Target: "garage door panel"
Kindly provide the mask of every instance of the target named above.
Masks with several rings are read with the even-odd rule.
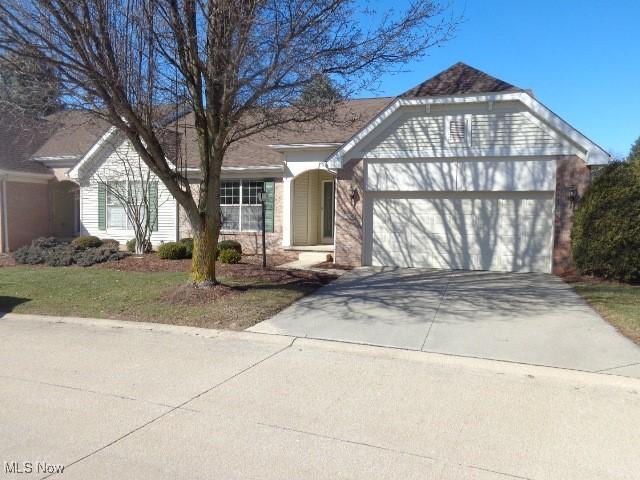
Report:
[[[500,199],[500,206],[502,214],[508,216],[548,216],[552,214],[554,206],[552,198],[543,198],[511,199]]]
[[[519,218],[503,218],[500,223],[499,236],[529,236],[531,235],[549,236],[551,227],[548,221],[548,217],[540,217],[527,216]]]
[[[510,271],[550,271],[553,206],[552,194],[527,198],[520,194],[502,192],[493,196],[487,194],[469,198],[460,197],[454,192],[450,197],[428,198],[372,198],[372,239],[370,245],[371,264],[376,265],[391,265],[407,267],[419,267]]]
[[[494,264],[491,270],[498,271],[505,271],[510,272],[512,271],[524,273],[531,272],[540,272],[547,273],[549,270],[549,259],[541,257],[533,257],[525,258],[521,256],[515,256],[503,255],[498,258],[498,263]]]
[[[519,235],[515,236],[505,236],[501,238],[501,246],[502,253],[509,255],[519,255],[523,256],[540,255],[548,250],[549,237],[541,235]]]

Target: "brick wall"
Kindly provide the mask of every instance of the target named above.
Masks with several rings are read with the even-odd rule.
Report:
[[[269,253],[282,251],[282,206],[283,184],[281,179],[275,179],[274,226],[274,232],[266,233],[266,240],[267,250]],[[262,252],[262,241],[261,232],[240,232],[238,233],[221,233],[220,240],[236,240],[240,242],[244,253],[249,254],[257,254]],[[186,238],[192,236],[192,231],[190,223],[182,207],[179,207],[179,238]]]
[[[573,272],[574,267],[571,255],[571,231],[574,215],[574,207],[567,197],[567,187],[576,186],[579,198],[581,198],[590,182],[590,170],[583,160],[575,156],[566,156],[557,158],[555,211],[555,224],[553,258],[553,273],[559,275]]]
[[[358,266],[362,265],[363,237],[363,202],[364,180],[363,159],[354,159],[338,171],[336,183],[336,228],[335,251],[335,262],[339,264]],[[352,185],[356,187],[357,192],[352,202],[350,191]]]
[[[39,237],[51,235],[50,222],[50,193],[48,184],[6,181],[6,187],[8,238],[8,248],[13,251]]]

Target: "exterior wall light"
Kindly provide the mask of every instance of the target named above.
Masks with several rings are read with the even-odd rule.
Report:
[[[578,197],[578,193],[577,188],[575,185],[571,185],[567,187],[566,188],[566,197],[569,202],[574,210],[575,208],[579,198]]]
[[[353,206],[355,206],[357,200],[357,196],[358,190],[354,182],[352,182],[349,188],[349,193],[351,201]]]

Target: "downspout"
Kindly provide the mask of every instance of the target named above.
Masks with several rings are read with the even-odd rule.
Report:
[[[1,244],[0,253],[6,253],[9,251],[8,236],[7,200],[6,191],[6,175],[2,175],[0,178],[0,220],[2,223],[2,240]]]

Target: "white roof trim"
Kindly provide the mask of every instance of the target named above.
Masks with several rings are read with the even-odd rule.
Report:
[[[59,156],[33,156],[31,159],[35,161],[44,162],[55,162],[62,161],[77,160],[82,157],[78,155],[61,155]]]
[[[439,104],[474,103],[505,101],[520,101],[535,115],[550,126],[565,136],[586,151],[586,156],[581,152],[574,153],[583,157],[588,164],[601,164],[610,162],[610,156],[604,149],[589,139],[530,95],[524,92],[513,93],[436,97],[409,99],[398,98],[328,158],[329,168],[341,168],[346,155],[350,151],[397,110],[404,106],[415,106]]]
[[[18,177],[22,178],[45,179],[50,179],[56,176],[52,173],[36,173],[14,170],[10,170],[0,169],[0,176],[5,177]]]
[[[223,166],[221,171],[239,171],[237,172],[246,171],[255,171],[259,170],[270,171],[281,171],[285,168],[281,165],[276,165],[274,166],[257,166],[235,167],[227,167]]]
[[[72,169],[68,172],[68,176],[74,180],[78,180],[80,171],[85,164],[102,148],[117,131],[116,127],[111,126],[107,131],[91,148]]]
[[[302,150],[310,150],[335,149],[343,145],[343,143],[301,143],[297,144],[277,144],[267,145],[271,148],[277,151]]]
[[[370,159],[398,159],[405,158],[418,159],[441,158],[458,158],[463,159],[469,157],[477,158],[482,157],[530,157],[549,156],[572,155],[576,153],[575,148],[565,147],[547,147],[535,148],[523,147],[513,148],[509,147],[495,148],[460,147],[458,148],[430,149],[423,149],[415,151],[388,151],[378,154],[371,152],[364,154],[361,158]]]

